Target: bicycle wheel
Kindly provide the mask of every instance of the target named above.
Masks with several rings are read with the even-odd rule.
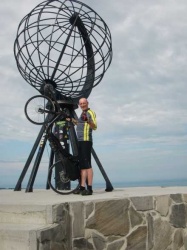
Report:
[[[64,195],[73,193],[73,191],[79,188],[79,180],[73,181],[70,184],[70,188],[69,190],[69,185],[66,184],[70,182],[70,180],[67,176],[64,168],[60,160],[56,162],[50,167],[48,175],[48,181],[49,185],[53,190],[54,191],[59,194]],[[68,185],[68,190],[67,188]]]
[[[51,122],[55,116],[54,111],[55,113],[55,106],[51,99],[49,97],[42,95],[38,95],[32,97],[26,102],[24,111],[26,116],[29,121],[35,124],[40,125]]]

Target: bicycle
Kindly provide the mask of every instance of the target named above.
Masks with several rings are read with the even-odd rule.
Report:
[[[64,120],[69,117],[67,113],[62,109],[56,100],[52,91],[48,89],[49,96],[45,95],[37,95],[32,97],[26,102],[24,110],[26,116],[28,120],[34,124],[39,125],[44,125],[45,123],[46,129],[45,137],[48,141],[52,151],[53,151],[59,160],[54,163],[49,169],[47,180],[49,185],[52,190],[59,194],[70,194],[80,187],[80,171],[79,167],[78,156],[75,156],[66,151],[62,146],[58,138],[52,133],[53,124],[61,118]],[[66,190],[62,189],[65,183],[70,182],[71,180],[71,186],[72,186],[71,190]],[[73,125],[71,122],[70,126]]]

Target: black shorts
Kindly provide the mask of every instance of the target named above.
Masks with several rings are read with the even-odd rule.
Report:
[[[91,168],[91,156],[92,142],[90,141],[79,141],[78,144],[78,149],[79,159],[79,163],[80,169],[87,169]]]

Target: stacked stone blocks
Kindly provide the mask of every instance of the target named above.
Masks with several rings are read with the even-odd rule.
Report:
[[[172,195],[136,197],[103,201],[70,203],[71,219],[71,227],[72,239],[70,239],[70,249],[79,250],[114,250],[187,250],[187,195],[183,194],[170,194]]]
[[[187,194],[172,194],[170,195],[155,196],[133,197],[116,198],[101,200],[89,200],[85,201],[69,202],[53,205],[48,205],[45,210],[43,207],[34,210],[35,214],[30,207],[27,212],[23,209],[24,223],[29,223],[31,219],[36,217],[35,213],[39,214],[38,229],[30,231],[30,241],[27,246],[19,249],[40,250],[187,250]],[[11,214],[8,210],[0,220],[6,221]],[[18,222],[20,221],[21,215],[16,211]]]

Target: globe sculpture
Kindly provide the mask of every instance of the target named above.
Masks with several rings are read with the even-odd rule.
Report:
[[[41,3],[37,6],[27,15],[22,19],[19,25],[14,46],[14,52],[18,69],[22,76],[31,86],[40,91],[42,85],[45,81],[50,82],[61,95],[73,99],[75,102],[82,97],[88,97],[93,87],[99,84],[110,64],[112,59],[112,47],[110,31],[103,19],[92,9],[88,6],[78,1],[72,0],[49,0]]]
[[[49,90],[54,91],[56,101],[73,117],[76,117],[74,110],[77,106],[78,100],[82,97],[88,98],[93,88],[99,84],[110,65],[112,60],[112,43],[110,30],[104,21],[95,11],[85,4],[79,1],[73,0],[47,0],[39,4],[28,14],[22,19],[18,27],[17,34],[14,45],[14,54],[19,72],[26,81],[43,95],[45,87]],[[38,152],[26,190],[26,192],[31,192],[45,146],[46,140],[44,136],[47,127],[43,125],[36,140],[26,163],[15,188],[15,191],[21,190],[21,184],[36,151],[39,145]],[[93,148],[92,154],[106,182],[106,191],[111,191],[113,188]],[[73,128],[69,130],[73,154],[77,155],[76,146],[76,134]],[[54,153],[51,153],[49,166],[53,164],[54,157]]]

